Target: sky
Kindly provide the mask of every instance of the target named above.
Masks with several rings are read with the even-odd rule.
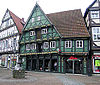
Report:
[[[0,0],[0,23],[1,25],[1,21],[7,9],[7,8],[11,11],[16,15],[21,18],[25,18],[24,19],[26,22],[33,8],[36,3],[36,1],[37,1],[37,2],[40,6],[44,12],[45,13],[47,14],[57,12],[71,10],[77,9],[81,9],[83,14],[84,14],[84,13],[86,9],[94,0],[5,0]]]

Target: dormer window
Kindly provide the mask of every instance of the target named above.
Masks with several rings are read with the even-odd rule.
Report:
[[[41,32],[41,34],[46,34],[47,33],[47,29],[42,29]]]
[[[38,15],[37,20],[40,21],[41,19],[40,15],[39,17]]]
[[[30,31],[30,36],[31,36],[35,35],[35,31]]]

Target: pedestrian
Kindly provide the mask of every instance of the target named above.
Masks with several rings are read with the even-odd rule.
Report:
[[[55,62],[54,65],[54,70],[57,71],[57,62]]]

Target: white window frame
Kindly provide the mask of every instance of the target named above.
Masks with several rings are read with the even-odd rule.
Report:
[[[99,11],[91,11],[91,18],[99,18]]]
[[[77,40],[76,43],[76,48],[83,48],[83,40]],[[79,46],[77,45],[78,43],[79,41]],[[82,45],[81,47],[81,43],[82,41]]]
[[[69,41],[65,41],[65,48],[72,48],[72,41],[70,39]],[[68,46],[66,45],[68,42]]]
[[[41,30],[41,34],[47,34],[47,28]]]
[[[36,48],[36,43],[32,43],[31,46],[31,50],[37,49]],[[32,47],[32,45],[33,45],[33,46]]]
[[[26,44],[26,48],[27,52],[29,49],[30,51],[30,44]],[[28,45],[29,47],[27,47]]]
[[[35,35],[35,31],[30,31],[30,36],[31,36]]]
[[[46,49],[50,48],[49,47],[49,42],[44,42],[43,44],[43,48]]]
[[[51,41],[50,44],[50,48],[56,48],[56,41]]]
[[[100,27],[92,27],[92,33],[93,41],[100,41],[100,38],[97,36],[100,36]]]

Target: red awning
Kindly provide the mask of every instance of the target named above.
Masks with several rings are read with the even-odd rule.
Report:
[[[72,56],[68,59],[74,59],[72,60],[79,59],[77,58],[73,56]]]
[[[67,59],[67,61],[72,60],[79,60],[79,59],[73,56],[71,56],[71,57]]]

